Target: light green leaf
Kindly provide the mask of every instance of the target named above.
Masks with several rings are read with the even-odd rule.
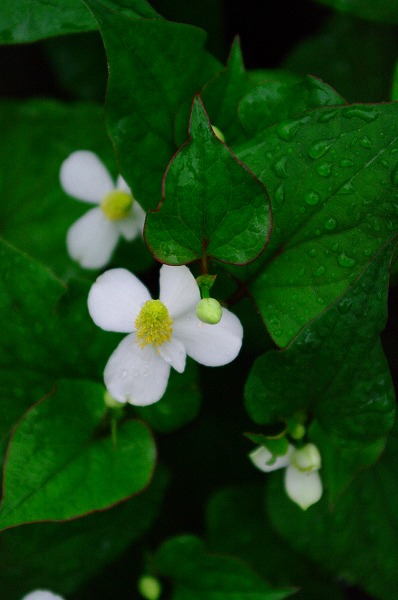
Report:
[[[395,242],[390,242],[373,261],[358,281],[326,311],[304,328],[286,350],[269,352],[257,359],[250,373],[245,390],[246,406],[250,415],[257,423],[266,424],[290,418],[298,411],[307,410],[318,419],[323,429],[347,444],[367,444],[382,440],[394,422],[395,406],[394,391],[388,365],[378,336],[386,324],[388,273]]]
[[[214,134],[200,98],[196,97],[192,110],[190,126],[190,140],[175,156],[168,170],[164,184],[164,201],[158,210],[148,213],[144,232],[145,240],[156,258],[162,262],[177,265],[199,260],[205,263],[212,258],[226,263],[243,264],[255,259],[267,243],[270,231],[271,219],[266,190],[263,186]]]
[[[304,325],[323,311],[350,287],[380,249],[398,231],[398,215],[396,207],[398,199],[398,105],[394,104],[354,105],[317,109],[296,120],[283,122],[266,130],[237,152],[238,158],[244,162],[266,186],[271,198],[274,228],[270,243],[259,261],[251,267],[250,289],[271,335],[278,346],[287,346]]]
[[[16,428],[9,445],[4,469],[3,496],[0,508],[0,530],[26,523],[47,520],[64,520],[78,517],[90,512],[106,508],[142,490],[149,483],[155,463],[155,447],[150,432],[140,421],[129,421],[119,425],[117,432],[117,442],[115,447],[106,428],[102,437],[99,428],[104,418],[105,408],[103,398],[104,386],[90,382],[59,380],[54,393],[40,402],[27,412]]]

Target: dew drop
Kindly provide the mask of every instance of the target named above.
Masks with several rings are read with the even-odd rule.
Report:
[[[278,205],[284,204],[283,203],[285,199],[285,192],[283,184],[280,184],[275,191],[275,200]]]
[[[364,136],[364,137],[360,139],[360,143],[363,147],[368,149],[371,148],[372,144],[372,142],[368,136]]]
[[[369,123],[375,120],[378,116],[377,111],[372,107],[360,106],[362,107],[353,106],[347,108],[342,111],[344,116],[348,118],[356,117],[361,119]]]
[[[308,251],[308,255],[313,258],[316,257],[317,254],[315,248],[314,250],[313,248]]]
[[[333,119],[336,115],[336,111],[335,109],[333,110],[328,110],[324,111],[318,119],[318,122],[322,123],[326,123]]]
[[[320,197],[316,192],[312,191],[306,193],[304,197],[305,202],[309,205],[314,206],[312,205],[316,205],[319,203]]]
[[[288,175],[286,168],[287,156],[283,156],[281,157],[280,157],[274,161],[271,167],[274,172],[278,177],[282,178],[286,178]]]
[[[348,159],[342,159],[339,164],[339,166],[344,167],[352,167],[354,163],[353,162],[352,160]]]
[[[337,221],[332,216],[325,221],[324,226],[328,231],[331,231],[335,229],[337,225]]]
[[[332,163],[328,162],[318,164],[315,169],[318,174],[323,177],[328,177],[331,175],[332,169]]]
[[[317,277],[319,277],[323,275],[325,273],[326,269],[323,265],[320,265],[320,266],[313,270],[313,275]]]
[[[351,194],[355,192],[354,188],[351,182],[348,182],[341,186],[341,187],[338,192],[340,194],[344,195]]]
[[[343,251],[338,257],[338,261],[339,265],[345,268],[349,268],[353,267],[356,263],[355,259],[348,257]]]
[[[280,138],[285,141],[291,141],[294,137],[300,125],[301,121],[292,121],[290,122],[284,122],[280,123],[277,127],[277,132]]]
[[[318,159],[325,155],[332,145],[333,142],[330,140],[321,140],[316,142],[315,142],[309,147],[308,152],[309,156],[314,159]]]

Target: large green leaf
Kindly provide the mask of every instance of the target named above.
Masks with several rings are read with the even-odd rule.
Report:
[[[342,590],[332,580],[312,562],[290,548],[288,544],[277,534],[266,516],[264,509],[264,485],[248,485],[237,488],[228,488],[216,493],[210,500],[207,510],[207,538],[210,551],[236,556],[248,562],[274,586],[293,586],[299,591],[293,596],[299,600],[317,600],[321,597],[326,600],[343,600]]]
[[[69,258],[66,247],[66,236],[68,228],[93,205],[70,198],[61,188],[59,174],[61,165],[70,153],[81,149],[94,151],[109,169],[115,179],[117,174],[114,152],[106,133],[102,108],[92,104],[77,103],[68,105],[52,101],[33,100],[19,103],[6,103],[0,106],[0,119],[3,125],[0,143],[0,152],[2,159],[0,166],[0,232],[2,236],[21,250],[44,263],[64,279],[88,273]],[[142,240],[138,239],[131,244],[122,244],[115,264],[136,270],[144,268],[151,264],[151,258]]]
[[[264,249],[270,234],[271,218],[267,192],[264,187],[215,135],[200,98],[196,96],[192,109],[190,125],[190,140],[175,156],[168,169],[164,184],[164,202],[158,209],[148,213],[144,232],[145,240],[156,258],[162,262],[176,265],[199,260],[205,265],[210,258],[229,263],[243,264],[253,260]]]
[[[358,281],[325,312],[303,329],[286,350],[269,352],[257,359],[253,366],[245,388],[246,405],[250,415],[257,423],[266,424],[292,417],[296,411],[308,410],[317,417],[323,429],[331,433],[347,443],[353,441],[369,443],[384,437],[393,424],[395,407],[394,389],[388,367],[378,336],[385,326],[388,285],[388,271],[395,243],[391,241],[373,261]]]
[[[383,104],[379,105],[356,105],[317,109],[296,120],[283,122],[263,132],[237,152],[238,156],[267,187],[272,203],[274,228],[270,243],[260,260],[253,264],[249,286],[271,335],[279,346],[286,346],[305,324],[322,312],[344,292],[364,270],[378,251],[394,234],[398,228],[396,205],[398,197],[398,104]]]
[[[97,28],[95,21],[81,0],[62,0],[62,2],[55,2],[51,0],[3,0],[1,10],[0,43],[9,44],[32,42],[44,38],[55,36],[94,30]],[[108,6],[115,9],[124,10],[129,14],[139,17],[155,18],[159,16],[146,0],[105,0]]]
[[[231,557],[212,555],[207,553],[203,543],[199,538],[187,535],[174,538],[164,543],[158,551],[156,557],[156,566],[160,574],[173,579],[176,585],[171,600],[280,600],[292,594],[293,590],[279,590],[273,589],[245,563]]]
[[[239,115],[245,130],[250,138],[273,124],[293,118],[307,110],[324,106],[345,104],[344,99],[332,88],[320,80],[307,75],[301,82],[293,83],[271,78],[259,84],[242,98],[239,104]]]
[[[29,257],[0,241],[0,313],[3,324],[0,342],[0,367],[18,372],[23,369],[32,370],[48,375],[50,380],[56,377],[80,377],[101,380],[106,360],[114,349],[121,336],[103,331],[94,325],[89,315],[87,307],[87,297],[90,286],[88,282],[80,281],[72,281],[66,286],[47,269]],[[19,382],[16,378],[15,387],[19,387]]]
[[[8,448],[4,469],[2,501],[0,507],[0,530],[26,523],[47,520],[64,520],[81,516],[89,512],[106,508],[142,490],[149,483],[155,463],[155,446],[149,430],[140,421],[128,421],[118,427],[116,445],[109,435],[100,435],[99,428],[105,416],[104,387],[96,383],[81,381],[59,380],[53,394],[37,404],[25,414],[15,430]]]
[[[59,523],[38,523],[7,530],[0,535],[0,588],[4,597],[8,600],[20,600],[22,596],[34,589],[42,588],[56,590],[67,597],[86,580],[94,575],[109,562],[116,559],[129,544],[141,536],[149,527],[157,515],[165,488],[166,480],[165,473],[159,472],[144,492],[108,510],[90,514],[81,519]]]
[[[316,0],[333,8],[342,12],[348,12],[360,18],[383,22],[389,24],[394,23],[398,23],[398,0]]]
[[[188,126],[189,105],[194,95],[213,74],[222,66],[204,50],[205,32],[192,26],[153,19],[146,20],[130,18],[126,15],[108,10],[103,4],[96,0],[85,0],[96,18],[105,45],[109,66],[109,80],[107,98],[107,125],[118,155],[123,176],[132,187],[145,208],[156,207],[161,197],[161,183],[164,172],[177,147],[174,135],[174,123],[182,104],[186,106],[186,122]]]
[[[288,499],[283,489],[281,473],[273,474],[267,502],[269,514],[274,525],[283,536],[295,549],[305,553],[328,571],[337,573],[340,579],[352,585],[360,586],[380,600],[390,600],[395,597],[398,586],[398,573],[396,568],[398,557],[397,537],[398,533],[397,505],[398,501],[398,467],[396,458],[398,450],[398,437],[396,428],[390,436],[386,451],[378,465],[364,471],[346,491],[331,510],[326,497],[306,511],[302,511]]]

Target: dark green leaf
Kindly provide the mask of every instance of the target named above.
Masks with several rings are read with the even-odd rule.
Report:
[[[162,262],[177,265],[199,260],[205,263],[210,257],[228,263],[243,264],[255,259],[265,246],[270,232],[270,212],[267,193],[264,187],[214,134],[200,98],[196,97],[192,110],[190,126],[191,139],[176,155],[169,167],[164,184],[164,201],[157,211],[148,212],[144,235],[147,243],[156,258]]]
[[[270,79],[259,84],[251,91],[243,97],[239,105],[239,115],[245,130],[250,138],[274,124],[297,116],[304,111],[318,107],[345,104],[344,99],[332,88],[320,80],[313,77],[308,76],[301,81],[293,84],[289,82]]]
[[[164,544],[158,551],[156,558],[156,566],[161,575],[171,578],[176,582],[172,600],[279,600],[291,595],[292,590],[274,590],[267,584],[246,564],[234,558],[208,554],[202,541],[198,538],[186,535],[174,538]]]
[[[144,492],[108,510],[88,515],[81,519],[60,523],[42,523],[23,526],[3,532],[0,537],[0,588],[6,600],[20,600],[22,596],[34,589],[42,588],[56,590],[66,596],[74,592],[81,583],[93,576],[110,561],[115,560],[132,541],[140,537],[149,527],[158,513],[166,482],[165,473],[159,473]]]
[[[396,508],[398,501],[398,467],[397,462],[398,442],[397,429],[390,436],[386,451],[378,465],[364,471],[339,499],[334,508],[330,509],[326,497],[306,511],[302,511],[288,499],[283,489],[282,480],[278,473],[273,474],[267,502],[272,522],[285,539],[297,550],[303,552],[327,570],[338,574],[339,578],[351,585],[360,586],[368,593],[381,600],[390,600],[395,597],[398,586],[398,572],[396,568],[398,557],[397,537],[398,533],[398,521]]]
[[[390,26],[373,23],[351,18],[347,15],[335,14],[316,35],[300,43],[285,62],[285,67],[290,70],[305,75],[309,73],[326,81],[336,89],[348,102],[374,102],[388,100],[390,96],[391,75],[393,70],[398,50],[395,29]],[[378,2],[372,4],[377,7]]]
[[[241,99],[253,86],[245,70],[240,46],[239,39],[235,39],[231,52],[226,69],[218,74],[209,82],[204,87],[201,93],[202,98],[210,119],[211,123],[219,128],[225,137],[226,144],[230,145],[239,141],[244,141],[246,137],[238,118],[238,104]]]
[[[20,103],[6,103],[0,107],[0,119],[3,124],[0,145],[2,160],[0,167],[0,192],[2,199],[0,206],[0,233],[5,239],[52,269],[62,278],[67,279],[74,275],[87,275],[87,270],[83,270],[68,256],[66,246],[67,229],[92,206],[65,195],[60,185],[59,174],[61,165],[70,153],[81,149],[94,151],[105,164],[115,178],[117,174],[113,149],[106,134],[102,109],[95,105],[77,103],[68,105],[55,102],[34,100]],[[117,266],[128,266],[136,271],[148,267],[152,259],[140,238],[131,244],[121,244],[121,251],[118,256]]]
[[[254,363],[245,389],[246,405],[250,415],[256,422],[265,424],[291,417],[298,410],[310,410],[318,418],[322,428],[346,443],[354,442],[367,444],[384,438],[393,423],[395,407],[394,391],[387,363],[378,337],[385,325],[389,266],[395,243],[391,241],[373,261],[359,280],[325,312],[306,327],[285,351],[271,351],[261,357]]]
[[[4,529],[25,523],[47,520],[64,520],[78,517],[90,512],[106,508],[142,490],[149,483],[155,463],[155,447],[150,432],[140,421],[130,421],[118,426],[116,447],[108,434],[103,437],[99,436],[98,428],[103,420],[105,411],[103,386],[91,382],[60,380],[57,384],[54,394],[35,405],[18,424],[9,445],[4,470],[3,497],[0,509],[0,528]]]
[[[94,30],[96,29],[95,21],[81,0],[62,0],[62,3],[49,0],[3,0],[1,11],[0,43],[9,44],[32,42],[44,38],[55,36]],[[129,14],[140,17],[155,18],[159,16],[145,0],[105,0],[109,7],[118,10],[124,10]]]
[[[390,24],[393,23],[398,23],[398,0],[317,0],[320,2],[342,12],[346,12],[361,18],[373,21],[378,21]]]
[[[237,153],[239,158],[264,182],[271,197],[274,227],[270,243],[259,261],[251,265],[252,281],[249,286],[271,335],[279,346],[286,346],[309,321],[323,311],[350,287],[380,249],[398,230],[398,214],[396,208],[398,196],[398,104],[383,104],[379,105],[356,105],[317,109],[296,120],[281,123],[266,130]]]
[[[343,594],[337,585],[311,561],[290,548],[286,542],[275,532],[264,511],[264,486],[243,486],[239,488],[229,488],[216,493],[210,500],[207,510],[207,538],[211,551],[234,555],[249,563],[274,586],[294,586],[299,588],[294,597],[298,600],[343,600]]]
[[[61,283],[53,274],[40,264],[0,240],[0,313],[3,324],[0,342],[0,367],[17,371],[26,369],[48,374],[52,381],[56,376],[83,377],[102,380],[102,374],[105,363],[120,339],[119,335],[105,332],[95,326],[89,315],[87,307],[87,297],[90,286],[88,282],[78,281],[71,281],[68,286]],[[14,386],[18,387],[19,383],[16,378]]]
[[[109,10],[97,0],[85,0],[98,22],[105,45],[110,71],[107,98],[108,128],[117,151],[123,176],[128,182],[145,208],[157,206],[161,195],[161,184],[164,171],[177,148],[174,136],[174,122],[181,105],[192,101],[195,92],[222,66],[204,50],[205,32],[192,26],[157,20],[134,19]],[[188,122],[189,106],[186,110],[186,123]]]
[[[199,413],[201,402],[201,396],[198,379],[198,368],[195,362],[188,359],[184,373],[180,374],[172,370],[166,392],[161,401],[145,407],[134,407],[135,412],[144,420],[150,424],[153,429],[162,433],[170,433],[180,428],[195,418]]]

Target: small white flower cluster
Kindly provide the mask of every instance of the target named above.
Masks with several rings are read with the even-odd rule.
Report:
[[[313,443],[309,443],[299,449],[290,444],[286,455],[275,457],[265,446],[260,446],[250,453],[249,457],[255,466],[264,472],[270,472],[282,468],[286,468],[285,476],[284,480],[285,490],[290,499],[297,504],[304,510],[319,501],[322,495],[322,482],[318,472],[321,467],[321,457],[318,449]]]
[[[113,269],[100,276],[90,290],[88,301],[89,312],[95,323],[105,330],[130,334],[119,345],[109,359],[104,372],[104,379],[108,391],[114,400],[144,406],[158,401],[165,393],[171,366],[180,373],[184,372],[187,354],[203,365],[212,366],[226,365],[236,357],[242,344],[243,331],[239,319],[213,299],[201,300],[198,284],[186,266],[164,266],[160,270],[160,300],[152,300],[147,288],[133,275],[125,269]],[[125,181],[119,176],[115,187],[107,170],[94,153],[81,150],[71,154],[62,164],[60,174],[61,185],[66,193],[82,201],[98,204],[70,227],[67,236],[67,246],[70,256],[86,268],[96,269],[104,267],[110,259],[120,236],[130,241],[142,232],[146,213],[133,197]]]

